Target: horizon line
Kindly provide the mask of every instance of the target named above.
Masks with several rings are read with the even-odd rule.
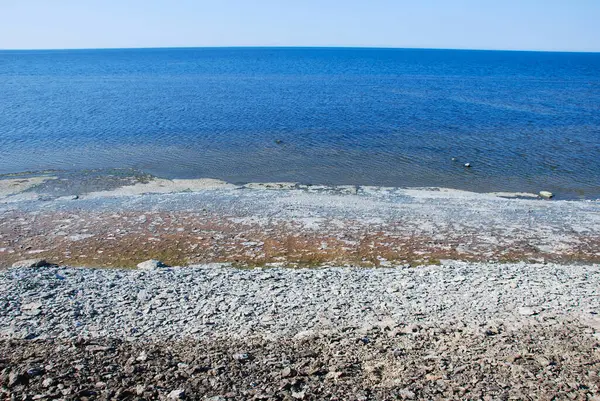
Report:
[[[317,46],[305,45],[298,46],[284,45],[225,45],[221,46],[164,46],[132,47],[78,47],[56,48],[0,48],[0,51],[7,52],[13,51],[17,52],[22,51],[74,51],[97,50],[148,50],[171,49],[239,49],[243,48],[272,49],[369,49],[392,50],[443,50],[466,51],[490,51],[513,52],[528,52],[551,53],[600,53],[600,50],[562,50],[532,49],[509,49],[477,48],[413,47],[368,46],[341,45],[331,46],[325,46],[321,45]]]

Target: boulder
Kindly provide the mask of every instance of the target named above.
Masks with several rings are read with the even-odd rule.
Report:
[[[137,267],[142,270],[153,270],[161,268],[168,267],[164,263],[158,260],[152,259],[145,261],[138,264]]]
[[[25,268],[42,267],[47,266],[50,264],[44,259],[26,259],[28,260],[23,260],[13,263],[12,266],[14,268]]]

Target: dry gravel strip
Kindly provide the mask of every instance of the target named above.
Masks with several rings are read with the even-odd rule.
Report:
[[[418,190],[360,187],[333,188],[291,185],[218,186],[187,193],[169,193],[191,185],[186,183],[151,183],[74,198],[27,192],[5,195],[0,201],[0,267],[17,260],[41,257],[64,263],[83,261],[107,266],[122,263],[113,257],[121,254],[134,263],[167,252],[175,252],[194,266],[152,269],[94,269],[57,266],[0,269],[0,399],[160,399],[265,400],[510,399],[599,400],[600,276],[600,225],[599,202],[515,200],[448,190]],[[328,267],[305,269],[266,268],[236,269],[227,264],[204,264],[213,261],[236,261],[241,258],[250,264],[277,265],[306,261],[338,266],[360,262],[389,268]],[[472,262],[442,261],[441,265],[406,267],[406,261],[428,261],[445,258],[465,258]],[[562,263],[491,263],[513,259]],[[149,185],[161,194],[145,195]]]
[[[63,399],[67,400],[96,399],[153,400],[157,399],[226,400],[390,400],[398,399],[456,400],[598,400],[600,363],[598,343],[578,323],[556,322],[552,324],[538,324],[511,329],[500,326],[485,332],[464,328],[433,325],[372,328],[366,331],[348,330],[305,337],[301,339],[225,339],[213,340],[205,339],[159,342],[128,342],[120,340],[0,340],[0,397],[7,399]]]

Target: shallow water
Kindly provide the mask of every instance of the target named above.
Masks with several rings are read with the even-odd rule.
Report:
[[[295,181],[318,184],[350,184],[400,186],[440,186],[479,191],[528,191],[550,190],[562,198],[600,198],[600,54],[433,50],[266,48],[84,50],[74,51],[0,51],[0,148],[2,152],[0,174],[51,169],[66,170],[133,168],[164,177],[212,177],[234,182],[267,181]]]

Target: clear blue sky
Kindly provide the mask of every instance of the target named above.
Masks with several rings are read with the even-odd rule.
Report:
[[[600,51],[600,0],[0,0],[0,48],[9,49],[201,46],[353,46],[502,49]]]

